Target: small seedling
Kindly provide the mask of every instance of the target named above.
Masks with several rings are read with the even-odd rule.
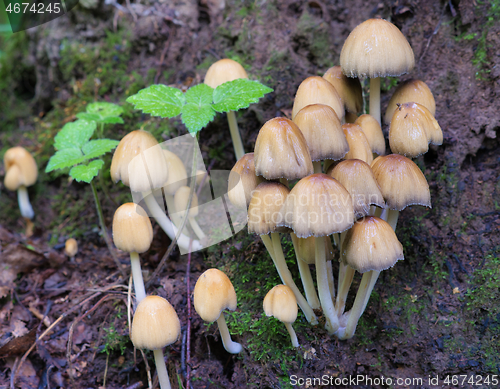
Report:
[[[237,79],[220,85],[214,89],[204,83],[191,87],[184,93],[179,89],[162,85],[153,85],[140,91],[125,101],[134,104],[135,108],[152,115],[164,118],[171,118],[181,115],[181,119],[192,136],[193,136],[214,119],[216,113],[235,111],[248,107],[251,103],[255,103],[266,94],[274,90],[256,81],[245,79]]]

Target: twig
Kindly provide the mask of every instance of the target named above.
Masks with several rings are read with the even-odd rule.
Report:
[[[186,389],[190,389],[190,376],[191,372],[190,361],[190,343],[191,321],[191,304],[190,281],[190,276],[191,254],[191,248],[192,238],[190,241],[188,254],[187,259],[186,281],[187,291],[187,308],[188,314],[187,318],[186,353],[186,363],[187,367],[186,380]]]
[[[106,380],[107,374],[109,363],[109,352],[107,355],[106,361],[104,374],[103,379],[103,388],[105,389],[106,387]]]
[[[101,228],[103,236],[109,251],[117,267],[124,279],[128,278],[127,276],[119,261],[119,260],[114,251],[111,242],[111,240],[108,234],[104,220],[104,218],[101,206],[93,180],[90,182],[95,202]]]
[[[145,354],[142,349],[140,349],[146,368],[148,380],[148,387],[149,389],[153,389],[153,384],[151,374],[151,370],[147,361]]]

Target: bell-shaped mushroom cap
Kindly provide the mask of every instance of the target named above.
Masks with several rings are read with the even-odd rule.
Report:
[[[406,73],[412,69],[415,63],[413,51],[407,40],[396,26],[389,22],[383,19],[369,19],[357,26],[350,34],[346,40],[342,49],[340,57],[340,64],[345,75],[349,77],[368,77],[373,78],[377,77],[396,76]]]
[[[172,305],[165,299],[159,296],[146,296],[138,305],[133,318],[131,332],[131,339],[135,348],[152,350],[161,349],[177,341],[181,332],[181,328],[179,319]]]
[[[291,323],[295,322],[298,313],[297,300],[291,288],[285,285],[276,285],[265,296],[263,303],[263,308],[266,316],[272,316],[284,323]]]
[[[331,107],[335,112],[341,121],[345,113],[343,103],[339,95],[331,83],[330,83],[323,78],[318,76],[313,76],[307,78],[300,84],[296,93],[292,111],[292,119],[294,119],[298,112],[307,105],[316,104],[323,104]]]
[[[150,220],[143,208],[134,203],[125,203],[116,210],[114,215],[112,228],[113,234],[113,240],[116,247],[121,250],[129,253],[133,252],[142,253],[149,249],[153,238],[153,232]]]
[[[111,177],[114,182],[122,181],[124,185],[129,186],[132,191],[143,192],[149,191],[154,188],[159,188],[167,182],[168,174],[167,163],[161,148],[155,138],[148,132],[141,130],[137,130],[128,134],[121,140],[114,153],[110,169]],[[144,153],[142,158],[133,159],[142,153]],[[132,159],[134,161],[131,165]],[[151,185],[149,180],[151,178]]]
[[[435,100],[431,91],[427,85],[421,80],[410,79],[399,85],[393,94],[388,104],[384,117],[385,124],[390,122],[398,104],[401,104],[411,102],[419,103],[427,108],[433,116],[435,116],[436,110]]]
[[[251,200],[248,209],[248,232],[263,235],[283,230],[277,226],[281,219],[280,211],[290,191],[287,187],[280,183],[276,182],[263,182],[256,187],[252,194]]]
[[[223,83],[235,80],[241,78],[247,79],[248,75],[242,66],[237,62],[233,60],[225,58],[227,59],[222,59],[212,64],[209,68],[206,74],[204,82],[206,84],[213,88],[215,88]]]
[[[350,194],[352,198],[355,213],[358,218],[369,214],[370,205],[376,205],[380,207],[384,207],[385,203],[381,192],[370,166],[366,162],[356,159],[350,159],[341,162],[334,167],[329,174],[345,187]]]
[[[190,194],[191,188],[187,186],[182,186],[184,187],[179,188],[176,193],[174,197],[174,204],[176,212],[181,216],[183,216],[187,208]],[[196,193],[193,193],[193,197],[191,201],[191,205],[190,209],[188,213],[188,217],[194,217],[198,215],[198,199]]]
[[[163,188],[167,194],[174,195],[180,187],[187,185],[187,173],[184,165],[181,159],[174,153],[168,150],[163,150],[163,153],[167,162],[168,175],[168,179]]]
[[[344,187],[334,179],[326,174],[318,173],[304,178],[297,183],[287,197],[283,206],[280,211],[281,217],[280,225],[284,225],[292,228],[296,235],[300,238],[306,238],[312,235],[316,237],[325,236],[335,233],[341,232],[351,227],[354,220],[352,201],[350,195]]]
[[[203,320],[209,322],[213,322],[217,320],[224,309],[235,310],[237,305],[236,293],[232,284],[228,277],[220,270],[212,268],[204,272],[197,281],[194,290],[194,306],[196,311]]]
[[[362,89],[361,84],[358,78],[349,78],[344,75],[340,66],[334,66],[327,70],[323,76],[323,78],[330,82],[334,87],[339,95],[345,106],[346,111],[356,114],[362,111],[363,104]]]
[[[419,205],[431,207],[430,193],[428,184],[425,177],[417,165],[409,159],[403,156],[395,154],[384,156],[380,156],[375,159],[371,165],[371,167],[388,207],[394,210],[400,211],[411,205]]]
[[[289,119],[278,117],[267,121],[260,130],[256,141],[254,153],[254,161],[256,174],[262,176],[267,179],[274,179],[285,178],[290,180],[299,179],[313,173],[313,167],[312,162],[306,141],[298,126]]]
[[[343,243],[342,248],[345,260],[349,266],[361,273],[369,271],[380,271],[385,270],[393,266],[399,260],[404,260],[403,248],[391,226],[385,221],[377,217],[369,216],[358,220],[350,230],[346,234]]]
[[[251,199],[253,190],[261,183],[266,180],[261,176],[257,176],[255,172],[254,157],[254,153],[248,153],[238,160],[231,170],[228,181],[228,197],[231,203],[238,208],[247,209]]]
[[[20,186],[31,186],[36,182],[38,174],[38,168],[36,162],[30,153],[22,147],[19,146],[8,149],[4,155],[4,163],[6,174],[4,180],[5,187],[9,190],[13,191],[17,190]]]
[[[78,250],[78,245],[77,241],[73,238],[68,238],[65,243],[65,247],[64,251],[67,256],[69,257],[73,257],[77,254]]]
[[[366,136],[360,126],[354,123],[348,123],[341,126],[346,138],[349,145],[349,152],[345,155],[344,159],[358,159],[363,161],[369,164],[373,161],[373,154],[370,145]]]
[[[349,146],[342,130],[342,125],[338,117],[331,107],[321,104],[312,104],[303,108],[298,112],[293,121],[299,128],[303,134],[308,146],[312,161],[321,161],[327,159],[338,160],[344,157],[349,150]]]
[[[414,158],[428,151],[428,144],[433,140],[435,144],[442,144],[443,137],[441,128],[428,109],[417,103],[409,102],[411,103],[398,104],[398,108],[394,112],[394,114],[390,124],[389,137],[390,148],[393,153],[401,154],[411,158]]]
[[[364,114],[359,116],[354,123],[360,126],[367,139],[373,154],[384,155],[386,146],[384,136],[380,124],[372,115]]]

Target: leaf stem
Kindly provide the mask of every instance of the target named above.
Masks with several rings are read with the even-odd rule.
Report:
[[[227,114],[227,118],[229,126],[231,136],[235,153],[236,159],[239,160],[245,153],[237,122],[235,112],[230,110]]]

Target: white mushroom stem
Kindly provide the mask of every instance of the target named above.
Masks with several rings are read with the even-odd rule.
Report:
[[[290,335],[293,347],[299,347],[299,345],[297,337],[295,332],[291,324],[292,323],[284,323],[286,328],[288,331]]]
[[[330,291],[328,279],[328,274],[326,262],[325,243],[325,236],[315,238],[315,250],[317,283],[319,298],[324,315],[326,319],[326,325],[325,327],[330,334],[334,334],[339,328],[339,320],[335,313],[335,308]]]
[[[173,240],[178,233],[178,229],[175,226],[165,214],[161,208],[156,201],[153,195],[144,193],[144,197],[145,203],[149,210],[151,214],[155,219],[160,226],[168,236]],[[190,247],[192,252],[197,251],[202,249],[203,247],[198,240],[192,240],[191,247],[190,245],[190,238],[187,236],[181,233],[178,238],[177,243],[180,247],[186,251],[190,251]]]
[[[296,285],[288,268],[282,249],[279,232],[275,232],[271,234],[274,252],[274,257],[272,256],[273,261],[283,283],[292,289],[298,304],[305,316],[308,322],[314,325],[318,323],[317,318],[313,311],[313,310]]]
[[[130,252],[131,267],[132,275],[136,297],[137,304],[145,298],[146,296],[145,288],[143,280],[141,266],[140,262],[140,258],[137,252]]]
[[[189,217],[189,221],[193,230],[198,238],[198,239],[203,240],[206,236],[195,219],[193,218],[195,217]]]
[[[326,263],[328,278],[328,282],[330,291],[332,298],[333,301],[335,301],[335,287],[334,282],[333,267],[332,262],[331,260],[327,260]]]
[[[389,209],[387,215],[387,221],[393,229],[395,231],[396,229],[399,216],[399,211],[395,210]]]
[[[29,200],[28,192],[26,186],[22,185],[18,188],[17,192],[18,194],[18,201],[20,209],[21,214],[23,217],[31,220],[34,216],[34,212]]]
[[[227,114],[227,118],[234,149],[235,151],[236,160],[240,160],[245,153],[238,127],[235,112],[230,110]]]
[[[158,378],[160,386],[161,389],[170,389],[171,387],[168,374],[162,350],[160,349],[155,349],[153,351]]]
[[[233,354],[237,354],[242,351],[242,347],[239,343],[232,341],[223,312],[222,311],[217,321],[217,322],[221,336],[224,347],[229,353]]]
[[[352,309],[343,315],[348,316],[346,327],[339,329],[336,336],[340,339],[349,339],[353,337],[359,320],[365,309],[372,291],[380,273],[379,271],[368,271],[363,274],[362,278]]]
[[[336,303],[336,312],[339,319],[344,312],[348,293],[355,273],[355,270],[349,266],[342,260],[339,263],[339,281],[337,298]]]
[[[171,219],[175,226],[180,227],[182,223],[181,222],[176,210],[175,205],[174,196],[165,192],[164,195],[167,207],[168,212]]]
[[[380,125],[381,123],[380,97],[380,76],[375,78],[370,78],[370,94],[369,109],[369,113],[377,120]]]
[[[299,257],[298,239],[295,233],[290,233],[292,240],[299,270],[307,301],[312,309],[318,309],[321,307],[314,284],[312,276],[310,270],[309,265]]]

